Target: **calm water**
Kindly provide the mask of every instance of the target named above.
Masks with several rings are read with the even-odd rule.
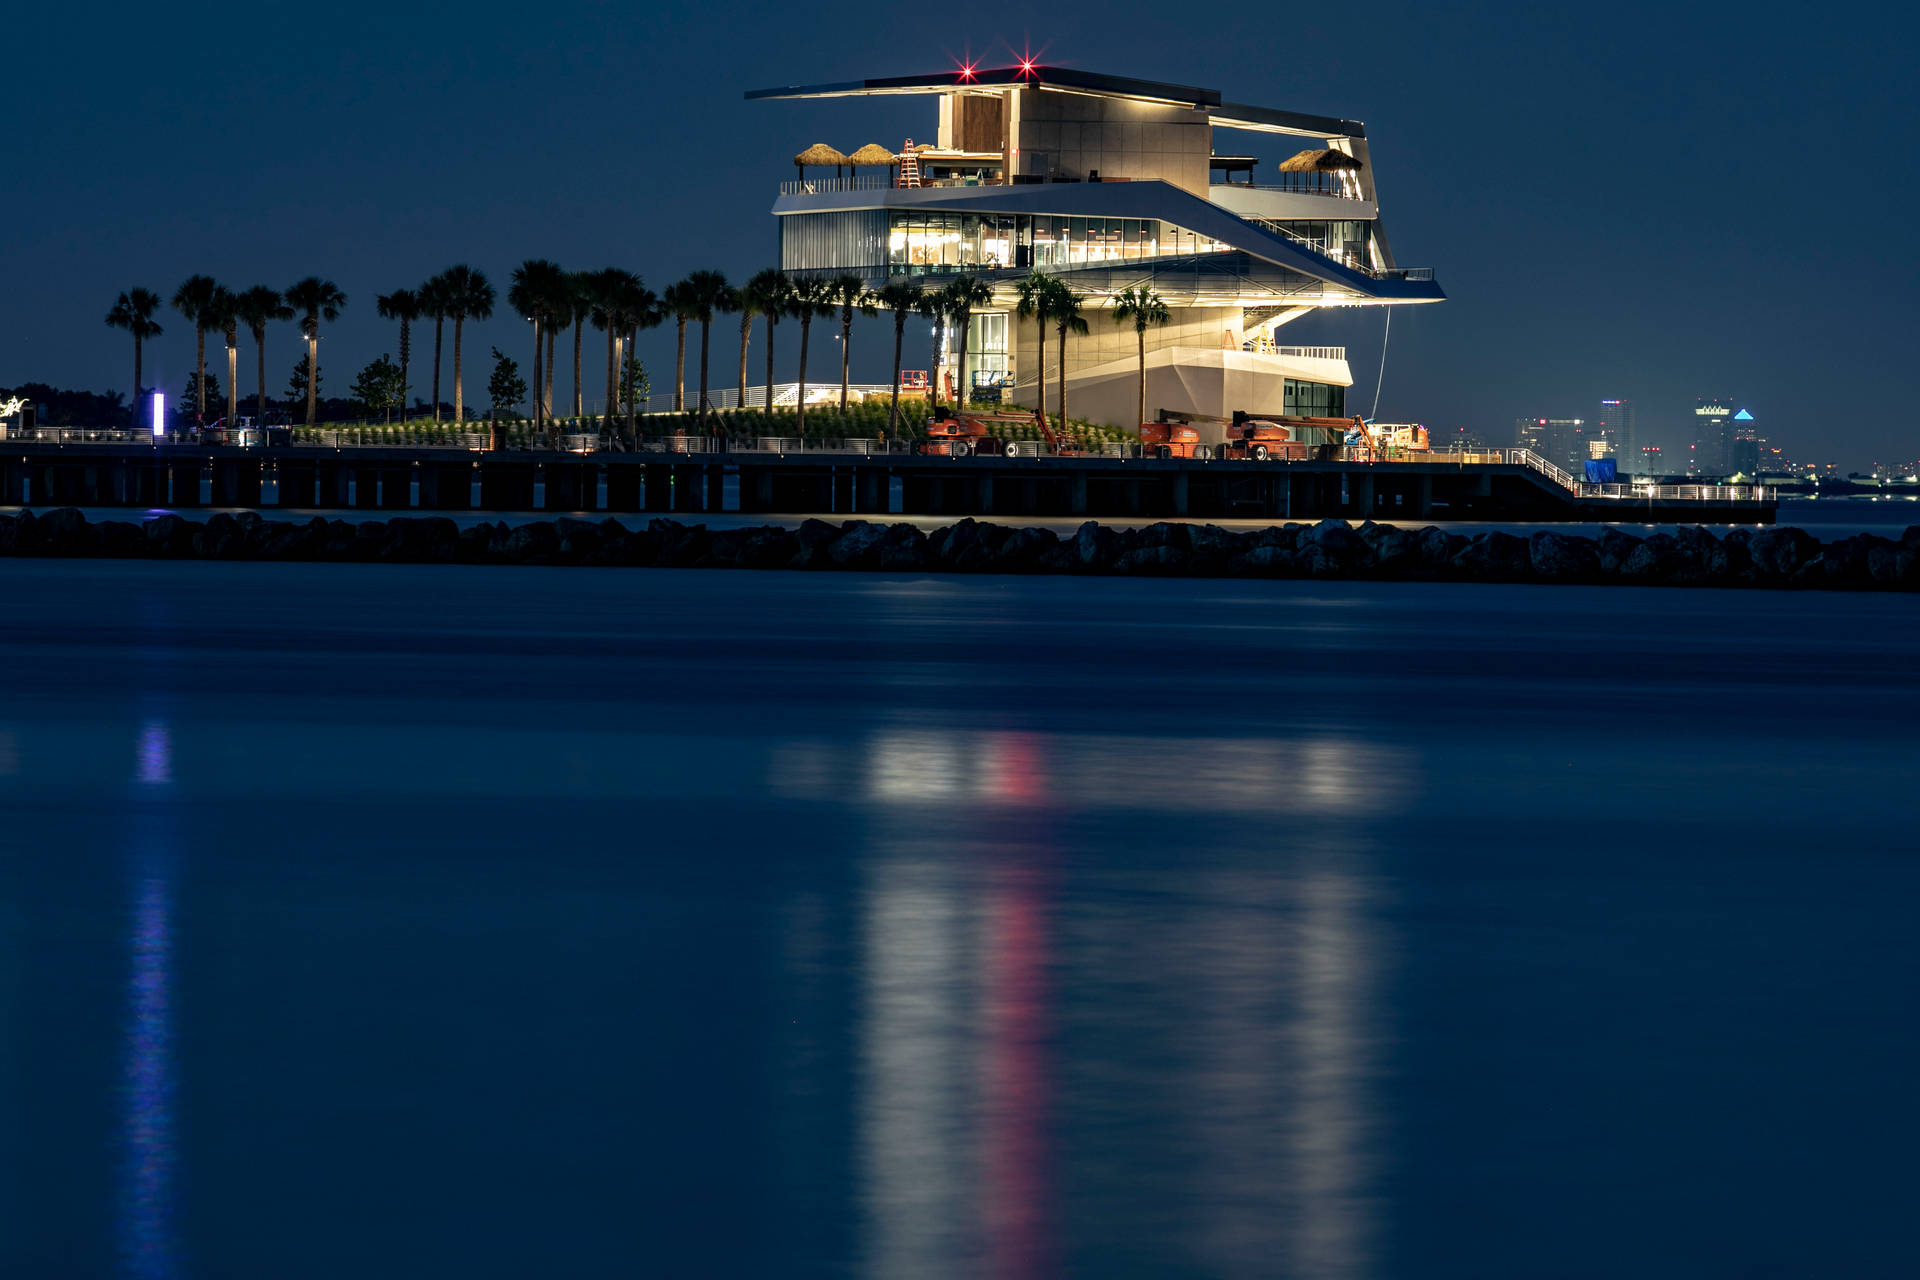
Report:
[[[394,567],[0,562],[8,609],[0,715],[0,1275],[165,1276],[1904,1276],[1915,1272],[1920,865],[1913,781],[1920,763],[1920,599],[1483,586],[1022,580]]]

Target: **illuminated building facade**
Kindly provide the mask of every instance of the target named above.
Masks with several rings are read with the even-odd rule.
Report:
[[[1605,444],[1606,452],[1603,456],[1615,457],[1621,470],[1630,471],[1640,463],[1634,408],[1631,402],[1621,399],[1602,399],[1595,422],[1596,433]]]
[[[1037,323],[1017,314],[1017,284],[1034,269],[1058,276],[1080,297],[1089,332],[1068,342],[1064,372],[1071,412],[1096,421],[1128,425],[1134,416],[1139,353],[1135,332],[1104,315],[1111,294],[1140,285],[1166,300],[1172,319],[1146,332],[1147,407],[1224,420],[1236,409],[1261,414],[1344,415],[1351,378],[1343,348],[1281,345],[1277,330],[1324,307],[1404,305],[1444,300],[1431,270],[1399,266],[1383,226],[1365,129],[1359,122],[1226,102],[1213,90],[1024,63],[1008,67],[754,91],[749,100],[920,95],[934,99],[933,142],[901,149],[883,174],[807,178],[784,183],[774,205],[782,269],[792,274],[859,274],[875,287],[894,277],[923,277],[930,288],[965,272],[989,284],[993,301],[974,311],[965,369],[947,370],[962,387],[1005,386],[1017,403],[1036,403],[1040,348]],[[1221,131],[1289,140],[1288,153],[1261,174],[1257,157],[1220,150]],[[1049,332],[1046,353],[1049,396],[1059,375],[1059,344]]]

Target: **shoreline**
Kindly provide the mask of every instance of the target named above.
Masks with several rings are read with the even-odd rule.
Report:
[[[1893,591],[1920,591],[1920,525],[1907,527],[1898,540],[1865,533],[1824,542],[1797,526],[1738,527],[1720,537],[1700,526],[1638,537],[1609,527],[1599,537],[1541,530],[1526,538],[1495,530],[1469,536],[1439,528],[1324,520],[1240,530],[1170,521],[1120,529],[1088,520],[1065,538],[1046,527],[1000,525],[968,518],[928,531],[908,522],[806,520],[796,528],[768,525],[715,529],[658,517],[631,528],[612,518],[459,524],[442,516],[271,521],[253,512],[215,514],[203,523],[168,514],[145,521],[91,521],[77,508],[0,517],[0,557],[528,565],[634,568],[762,569],[1102,576],[1649,585]]]

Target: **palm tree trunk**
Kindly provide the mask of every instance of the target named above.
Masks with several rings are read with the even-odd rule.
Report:
[[[228,363],[227,416],[228,426],[232,426],[237,415],[237,343],[231,341],[227,346]]]
[[[638,391],[637,384],[625,397],[626,429],[629,449],[637,448],[637,426],[636,422]],[[637,324],[629,327],[626,338],[626,343],[622,357],[622,369],[624,374],[624,363],[632,358],[632,352],[637,349]]]
[[[139,402],[142,394],[143,339],[136,331],[134,335],[134,389],[133,402],[134,426],[138,427]]]
[[[679,317],[677,324],[676,372],[674,410],[678,413],[685,411],[684,395],[686,339],[687,320]]]
[[[616,348],[619,340],[614,326],[609,324],[607,330],[608,337],[606,375],[606,399],[604,409],[604,433],[610,441],[615,437],[615,409],[617,394],[617,365],[618,361]]]
[[[265,372],[266,364],[264,350],[264,327],[255,333],[257,356],[257,412],[261,420],[261,426],[265,426],[264,420],[266,413]]]
[[[1138,339],[1138,424],[1143,424],[1147,421],[1145,417],[1146,401],[1144,357],[1144,326],[1136,326]]]
[[[1056,358],[1058,362],[1058,403],[1056,409],[1056,414],[1064,430],[1068,421],[1068,412],[1066,390],[1067,345],[1068,333],[1063,325],[1058,334],[1058,352]]]
[[[744,310],[742,314],[739,360],[737,408],[742,410],[746,407],[745,388],[747,373],[748,350],[753,322],[753,312]]]
[[[903,311],[896,314],[896,338],[893,359],[893,368],[889,417],[889,440],[898,438],[898,424],[900,377],[906,313]]]
[[[584,417],[584,398],[581,384],[582,330],[583,319],[576,318],[574,326],[573,410],[571,415],[577,418]]]
[[[432,420],[437,424],[440,420],[441,391],[442,339],[444,316],[435,316],[434,349],[432,383]]]
[[[958,369],[959,373],[957,389],[957,407],[964,409],[970,401],[970,385],[967,374],[967,364],[970,347],[970,327],[971,315],[970,308],[962,311],[959,317],[959,325],[961,337],[961,349]]]
[[[410,390],[408,375],[410,356],[410,321],[403,317],[400,324],[399,347],[401,382],[401,413],[403,424],[406,419],[407,406],[405,402]]]
[[[533,328],[534,354],[532,365],[532,387],[530,405],[533,429],[537,433],[542,430],[542,419],[540,393],[543,346],[541,336],[541,323],[537,313],[532,319]]]
[[[710,319],[703,317],[701,324],[700,350],[699,398],[697,413],[699,421],[704,423],[708,409],[708,392]]]
[[[1046,329],[1046,317],[1042,314],[1037,317],[1038,349],[1038,365],[1036,381],[1037,387],[1037,410],[1040,421],[1044,424],[1047,420],[1045,339]]]
[[[204,426],[205,396],[204,380],[205,376],[205,329],[196,325],[196,421]]]
[[[307,335],[308,353],[308,362],[306,426],[311,428],[315,425],[317,402],[317,332]]]
[[[464,408],[462,378],[462,337],[464,317],[455,316],[453,351],[454,420],[457,427],[464,422]],[[498,429],[496,425],[494,444],[498,447]]]
[[[777,325],[775,319],[769,315],[767,323],[766,365],[765,388],[766,392],[763,413],[768,415],[769,421],[774,408],[773,398],[774,380],[774,339]]]
[[[805,430],[806,386],[806,372],[810,333],[811,316],[803,313],[800,320],[801,326],[801,340],[798,375],[797,420],[797,432],[804,440]]]
[[[553,325],[549,322],[545,327],[546,348],[545,353],[544,382],[541,384],[543,401],[542,410],[544,419],[552,431],[553,405],[553,389],[555,378],[555,345],[557,333]]]
[[[939,402],[940,353],[942,344],[944,321],[944,317],[937,316],[932,319],[932,345],[928,386],[930,407],[938,407]]]
[[[848,409],[850,366],[850,339],[852,318],[850,308],[842,311],[842,344],[840,412],[844,421]]]

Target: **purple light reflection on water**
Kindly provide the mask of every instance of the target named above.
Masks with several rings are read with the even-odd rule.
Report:
[[[166,811],[162,808],[137,814],[130,874],[132,908],[129,939],[130,961],[126,1034],[123,1059],[123,1142],[119,1226],[122,1275],[143,1280],[161,1280],[178,1274],[173,1202],[175,1165],[170,964],[173,866]],[[171,735],[165,722],[149,721],[141,729],[136,755],[136,780],[142,791],[171,785]]]

